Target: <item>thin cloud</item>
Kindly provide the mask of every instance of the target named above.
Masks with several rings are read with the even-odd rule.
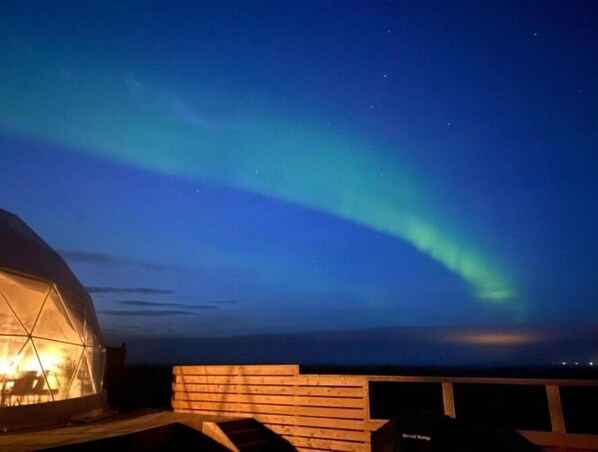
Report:
[[[173,294],[174,290],[165,289],[147,288],[140,287],[136,288],[128,288],[106,287],[90,286],[86,288],[89,293],[102,294],[106,294],[110,293],[121,294],[125,293],[128,294],[134,293],[145,294]]]
[[[188,304],[168,302],[153,302],[138,300],[122,300],[117,302],[124,305],[142,307],[172,307],[190,309],[216,309],[219,307],[212,305],[207,305],[203,304],[199,305]]]
[[[58,253],[65,259],[69,261],[74,262],[91,263],[101,265],[119,265],[123,262],[114,257],[107,254],[95,252],[91,252],[71,250],[58,250]]]
[[[131,93],[136,93],[144,89],[144,84],[134,77],[130,75],[126,75],[123,79],[128,91]]]
[[[195,312],[186,311],[180,310],[158,310],[150,311],[128,310],[104,310],[97,313],[112,316],[121,316],[126,317],[133,316],[152,317],[156,317],[172,315],[199,315]]]
[[[208,104],[204,105],[201,111],[193,106],[188,102],[180,97],[172,93],[162,93],[162,100],[180,120],[202,131],[209,130],[233,130],[238,129],[238,126],[231,122],[224,119],[214,106],[210,107]]]
[[[228,299],[224,299],[226,300],[211,300],[206,302],[206,303],[215,304],[234,304],[238,303],[238,300]]]
[[[58,250],[58,252],[63,258],[72,263],[87,263],[96,265],[122,267],[127,266],[132,266],[153,271],[161,271],[169,266],[158,264],[124,259],[116,256],[104,253],[76,250]]]

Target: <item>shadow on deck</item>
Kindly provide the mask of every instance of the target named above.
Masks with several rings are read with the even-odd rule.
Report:
[[[147,414],[121,415],[82,425],[0,435],[0,449],[4,452],[21,452],[33,450],[74,452],[72,451],[98,452],[111,450],[120,452],[147,451],[175,451],[179,452],[194,451],[217,452],[225,451],[246,452],[271,452],[278,451],[283,452],[295,450],[291,444],[254,419],[248,418],[237,418],[174,413],[169,410]]]

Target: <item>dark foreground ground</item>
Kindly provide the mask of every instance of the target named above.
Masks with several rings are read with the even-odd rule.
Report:
[[[541,386],[477,385],[464,385],[454,384],[454,392],[457,415],[462,420],[498,427],[528,430],[550,431],[551,427],[546,398],[545,388]],[[122,413],[153,409],[170,409],[172,366],[162,365],[125,365],[123,369],[109,381],[109,404]],[[537,368],[533,369],[509,368],[494,369],[393,367],[389,366],[367,367],[301,366],[301,373],[358,374],[381,375],[407,375],[534,378],[598,379],[598,372],[593,369]],[[398,383],[372,382],[370,388],[370,412],[372,418],[387,419],[406,411],[419,410],[442,414],[442,398],[441,385],[437,383]],[[560,389],[566,428],[569,433],[585,433],[598,434],[598,424],[596,415],[598,404],[598,387],[569,387],[565,386]]]

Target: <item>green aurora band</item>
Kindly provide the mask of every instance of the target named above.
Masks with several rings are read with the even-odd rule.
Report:
[[[265,112],[230,95],[223,99],[222,105],[237,105],[240,112],[252,112],[244,117],[236,116],[233,125],[207,120],[190,107],[197,98],[191,90],[186,90],[186,104],[164,89],[126,81],[121,72],[104,69],[64,73],[49,57],[43,60],[2,46],[5,56],[0,58],[3,68],[0,72],[0,129],[5,133],[59,144],[150,170],[187,177],[246,190],[318,210],[406,241],[461,277],[471,288],[476,299],[501,305],[520,314],[524,308],[514,285],[497,259],[482,251],[473,237],[463,238],[433,204],[422,183],[415,180],[412,172],[398,166],[397,161],[352,138],[333,134],[325,130],[288,120],[272,112]]]

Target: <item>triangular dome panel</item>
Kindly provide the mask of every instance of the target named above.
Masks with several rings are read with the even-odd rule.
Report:
[[[26,344],[14,359],[10,371],[10,376],[6,378],[3,387],[6,387],[10,383],[10,389],[5,396],[3,402],[3,406],[13,406],[52,401],[51,393],[45,389],[46,383],[41,365],[31,339],[26,339]]]
[[[104,373],[105,357],[105,349],[96,346],[92,348],[88,347],[86,349],[87,358],[90,362],[90,366],[92,370],[94,385],[94,391],[98,392],[102,390]]]
[[[80,343],[84,343],[85,334],[86,308],[84,303],[66,290],[59,289],[59,294],[64,306],[68,313],[70,319],[81,339]]]
[[[75,328],[56,290],[52,288],[43,306],[37,322],[32,333],[33,336],[52,340],[61,341],[77,344],[82,344],[81,338]]]
[[[82,376],[81,371],[84,360],[86,356],[85,351],[85,347],[83,347],[79,360],[77,364],[75,372],[68,387],[68,392],[65,398],[73,398],[88,394],[82,394],[81,387],[82,389],[81,380]]]
[[[77,369],[84,347],[80,345],[70,344],[37,338],[32,338],[34,343],[47,381],[48,387],[52,395],[54,400],[61,400],[66,398],[69,387],[76,374]]]
[[[85,336],[85,345],[88,346],[92,347],[96,347],[100,345],[100,342],[93,330],[88,326],[90,325],[86,325]]]
[[[4,381],[16,376],[19,370],[18,365],[20,361],[19,357],[28,338],[24,336],[0,336],[0,385],[4,386]]]
[[[41,307],[49,288],[48,284],[32,279],[0,271],[0,289],[6,300],[28,332],[30,332],[34,325]]]
[[[0,291],[0,335],[26,335],[27,332],[19,321],[16,317],[14,313],[11,309]],[[2,359],[0,355],[0,360]]]
[[[95,382],[93,376],[93,369],[90,363],[87,352],[88,348],[86,350],[83,354],[78,367],[76,377],[73,381],[69,391],[68,397],[71,398],[84,396],[94,394],[95,392]]]

